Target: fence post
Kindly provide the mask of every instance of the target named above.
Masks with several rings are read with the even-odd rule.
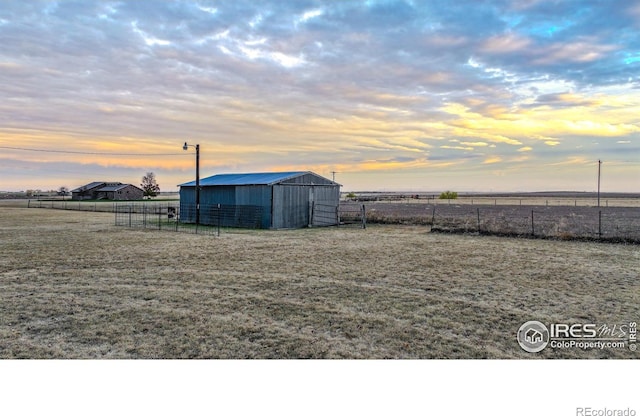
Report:
[[[435,218],[436,206],[435,203],[433,208],[432,215],[432,221],[431,225],[434,226],[435,224]]]
[[[477,209],[477,230],[479,235],[481,231],[480,222],[480,211],[478,207]]]
[[[365,229],[366,229],[366,209],[364,203],[362,206],[362,211],[361,209],[362,215],[362,228]]]
[[[602,238],[602,211],[599,211],[598,214],[598,234],[599,238]]]
[[[531,214],[531,235],[534,236],[535,236],[534,218],[534,212],[532,209]]]
[[[218,212],[217,213],[217,234],[218,238],[220,236],[221,218],[221,205],[219,202],[217,205]]]
[[[162,214],[162,208],[160,205],[158,208],[157,206],[158,214],[158,229],[161,230]],[[168,207],[167,209],[167,216],[168,214]]]
[[[132,225],[131,221],[132,211],[132,207],[133,206],[129,205],[129,227],[130,229]]]

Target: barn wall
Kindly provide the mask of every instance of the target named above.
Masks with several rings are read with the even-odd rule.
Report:
[[[187,223],[195,223],[195,187],[188,187],[182,186],[180,189],[180,208],[179,212],[180,218],[180,222]]]
[[[284,184],[308,184],[333,185],[333,182],[325,178],[311,173],[306,173],[308,174],[301,175],[297,177],[285,180],[280,183]]]
[[[236,186],[235,203],[237,205],[243,205],[260,206],[262,209],[262,221],[261,219],[262,228],[271,228],[271,206],[272,188],[267,185],[249,185],[245,186]]]
[[[234,186],[212,186],[208,187],[201,187],[200,198],[200,204],[203,205],[218,205],[216,204],[232,205],[236,203],[235,201],[236,189]],[[195,200],[195,187],[194,189],[194,202]]]
[[[273,185],[273,217],[272,228],[300,228],[309,225],[309,202],[311,187],[303,185]]]
[[[235,205],[235,186],[219,186],[211,187],[201,186],[200,193],[201,222],[207,223],[203,217],[206,213],[209,206],[220,204],[223,205]],[[195,203],[196,197],[195,186],[182,186],[180,189],[180,221],[186,223],[195,223]]]
[[[340,188],[337,184],[332,186],[314,186],[314,201],[318,203],[335,206],[337,207],[339,203],[340,195]]]

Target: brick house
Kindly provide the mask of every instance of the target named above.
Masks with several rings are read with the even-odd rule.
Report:
[[[143,199],[144,191],[136,186],[129,184],[123,184],[119,182],[93,182],[71,191],[73,200],[97,200],[101,199],[114,200],[139,200]]]

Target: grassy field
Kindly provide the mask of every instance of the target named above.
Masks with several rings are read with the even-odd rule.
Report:
[[[426,227],[381,225],[366,228],[332,228],[285,231],[229,231],[218,237],[114,227],[114,214],[37,209],[3,208],[0,224],[0,358],[581,358],[637,358],[639,353],[625,350],[562,350],[548,348],[537,354],[525,353],[516,342],[517,329],[525,321],[613,324],[638,320],[640,251],[637,246],[574,242],[431,234]]]

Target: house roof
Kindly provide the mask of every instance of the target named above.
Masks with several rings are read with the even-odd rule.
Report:
[[[297,171],[295,172],[277,172],[255,173],[243,173],[221,174],[211,176],[200,180],[200,186],[249,185],[271,185],[303,175],[311,173],[306,171]],[[195,181],[180,184],[179,186],[195,186]]]
[[[88,184],[75,189],[70,192],[83,192],[102,186],[106,183],[104,182],[92,182]]]
[[[121,185],[111,186],[106,186],[99,189],[100,192],[106,192],[117,191],[125,188],[131,185],[127,184],[119,184]]]

